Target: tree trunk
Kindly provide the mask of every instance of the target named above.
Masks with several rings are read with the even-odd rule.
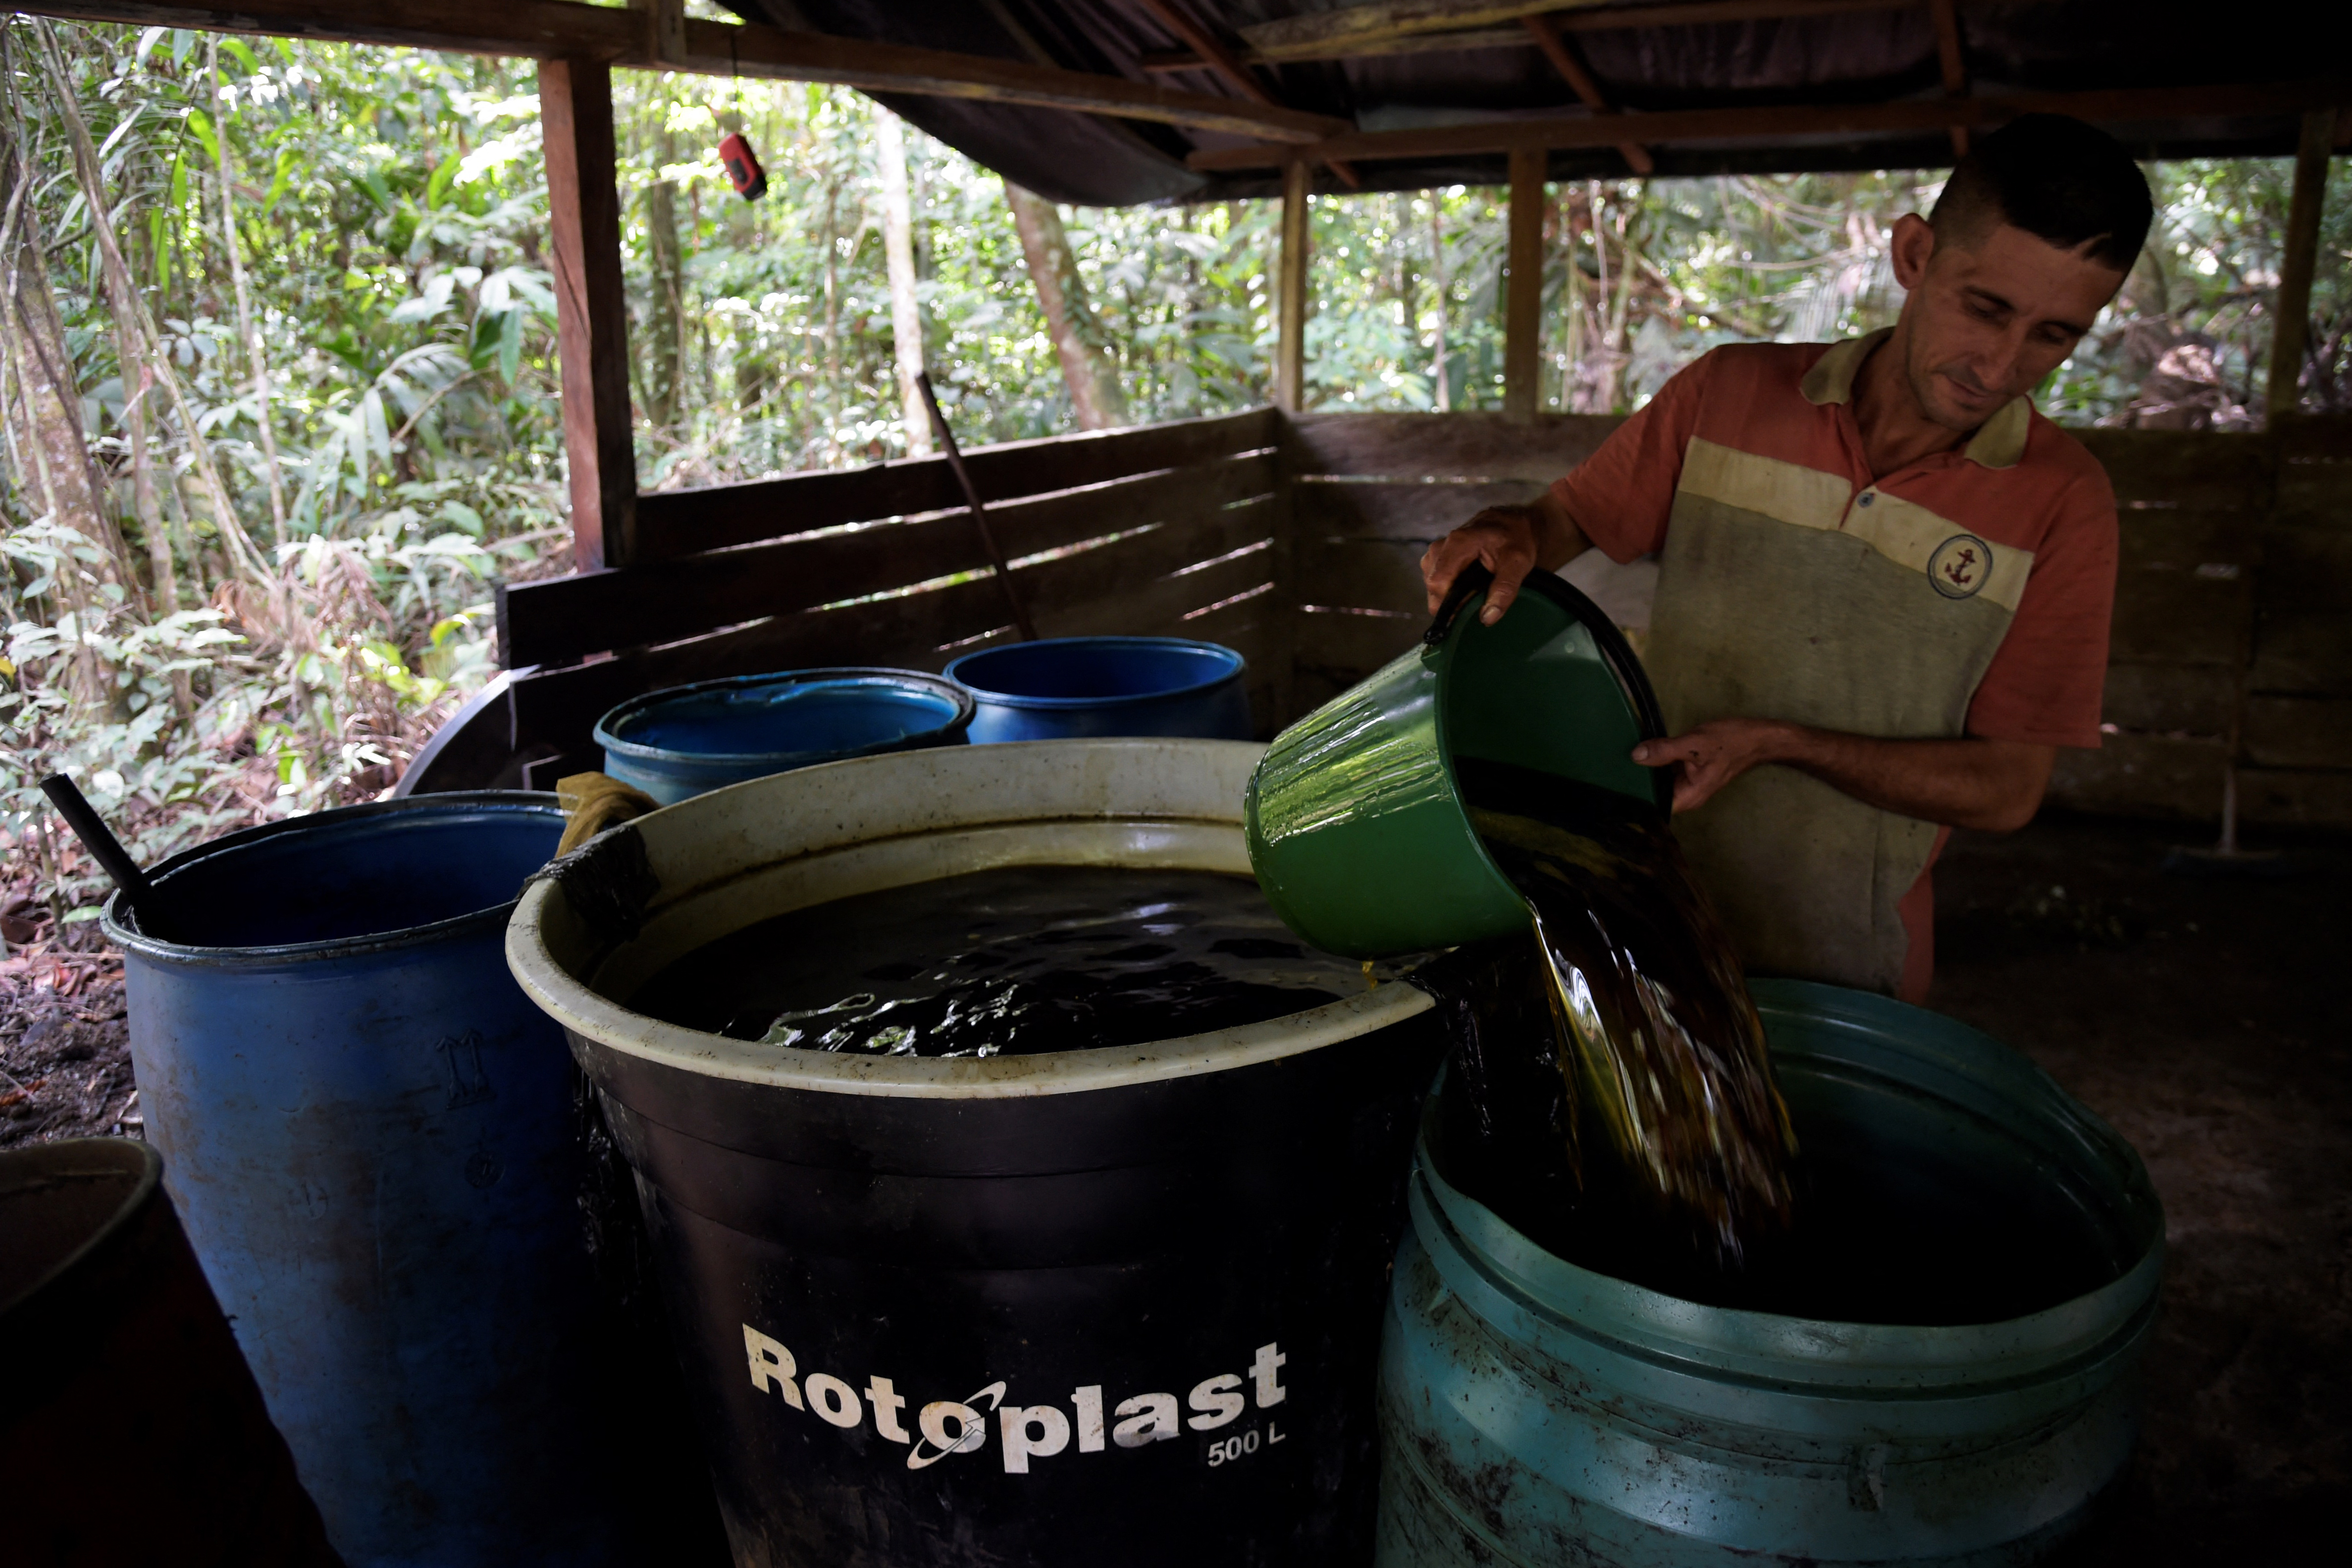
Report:
[[[21,487],[28,500],[41,507],[50,521],[93,539],[100,537],[79,421],[58,398],[37,335],[44,310],[29,308],[26,294],[37,289],[42,307],[49,306],[45,279],[26,277],[26,258],[38,265],[38,245],[25,243],[26,230],[19,226],[10,237],[7,287],[0,295],[6,327],[0,333],[0,392]],[[115,695],[110,671],[89,647],[92,605],[79,561],[68,560],[52,575],[54,601],[74,616],[78,643],[70,679],[75,698],[85,704],[110,703]],[[100,580],[113,578],[111,553],[101,551]],[[20,224],[29,216],[29,205],[16,215]]]
[[[837,206],[839,189],[837,180],[828,174],[825,194],[824,244],[824,364],[828,399],[836,396],[842,371],[840,353],[838,281],[838,233]]]
[[[1622,406],[1626,395],[1624,375],[1630,361],[1628,336],[1630,310],[1634,282],[1635,267],[1633,226],[1640,208],[1641,197],[1638,194],[1632,205],[1620,201],[1617,237],[1620,249],[1616,296],[1612,305],[1609,333],[1609,412],[1618,412]]]
[[[136,601],[139,592],[123,540],[106,511],[104,491],[91,458],[81,416],[80,395],[44,264],[42,238],[29,198],[16,202],[6,256],[5,322],[0,331],[16,385],[10,408],[28,493],[37,496],[52,521],[89,539],[101,552],[97,574],[101,582],[115,584]]]
[[[1576,386],[1581,334],[1581,274],[1579,263],[1573,189],[1570,183],[1561,181],[1557,218],[1563,270],[1559,309],[1565,330],[1560,335],[1560,349],[1557,357],[1560,376],[1560,408],[1563,413],[1577,412]]]
[[[679,417],[685,352],[686,317],[680,247],[678,244],[675,184],[666,180],[653,183],[646,192],[646,215],[651,262],[651,298],[648,304],[643,374],[645,416],[656,428],[667,431]]]
[[[1434,291],[1434,331],[1433,353],[1436,411],[1451,412],[1446,326],[1448,298],[1448,283],[1444,262],[1441,191],[1433,190],[1430,193],[1433,258],[1432,279]]]
[[[241,334],[246,343],[257,405],[256,410],[276,543],[287,542],[288,521],[280,465],[275,439],[271,390],[263,342],[254,319],[234,211],[234,192],[228,144],[228,128],[222,110],[217,64],[217,35],[208,44],[207,79],[220,184],[222,230],[237,305]]]
[[[908,451],[910,456],[929,456],[934,450],[928,413],[916,379],[925,372],[926,359],[916,288],[916,275],[911,240],[912,215],[908,182],[903,132],[896,116],[884,110],[877,117],[877,148],[884,197],[885,244],[892,311],[895,356]]]
[[[140,297],[110,222],[94,223],[93,232],[107,275],[110,298],[118,301],[118,321],[126,308],[146,351],[143,374],[151,374],[160,383],[178,413],[195,473],[211,506],[231,578],[241,570],[251,571],[256,581],[265,581],[271,572],[242,527],[202,434],[201,426],[172,366],[169,355],[162,352],[152,319]],[[37,22],[59,114],[73,149],[75,173],[87,203],[94,213],[107,212],[100,160],[74,98],[71,79],[47,23]],[[190,523],[186,541],[200,602],[205,596],[198,541]]]
[[[1055,205],[1006,180],[1004,187],[1029,272],[1040,301],[1081,429],[1093,430],[1125,425],[1129,417],[1119,383],[1116,361],[1090,306],[1074,253]]]

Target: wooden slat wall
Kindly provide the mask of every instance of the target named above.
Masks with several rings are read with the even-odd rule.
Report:
[[[1202,637],[1237,647],[1251,659],[1255,707],[1265,731],[1319,705],[1411,646],[1427,620],[1416,562],[1429,543],[1488,504],[1525,500],[1597,448],[1619,420],[1550,415],[1528,426],[1486,415],[1311,415],[1287,418],[1267,411],[984,449],[969,457],[1009,556],[1045,556],[1014,572],[1043,634],[1153,633]],[[2242,809],[2249,820],[2352,825],[2352,421],[2329,418],[2257,437],[2102,430],[2079,433],[2111,474],[2121,505],[2122,555],[2102,750],[2063,753],[2051,799],[2081,809],[2212,820],[2235,732]],[[925,460],[641,498],[640,565],[513,587],[501,599],[514,748],[546,757],[545,773],[593,761],[588,728],[614,702],[663,684],[795,666],[862,663],[938,668],[962,649],[1010,637],[1001,590],[990,576],[943,462]]]
[[[513,747],[549,753],[539,774],[593,763],[593,723],[614,703],[651,689],[704,679],[815,665],[878,665],[938,669],[960,652],[1011,637],[1009,611],[943,461],[932,459],[641,498],[637,517],[643,564],[512,586],[500,594],[499,624]],[[1015,567],[1013,576],[1042,636],[1111,633],[1199,636],[1237,646],[1252,662],[1254,708],[1270,727],[1286,673],[1287,618],[1272,587],[1281,501],[1276,415],[1260,409],[1244,415],[975,450],[969,462],[1008,557],[1045,557]]]
[[[2255,603],[2254,651],[2249,676],[2240,784],[2245,809],[2257,819],[2337,826],[2352,825],[2352,417],[2295,419],[2276,436],[2275,500],[2263,540]]]
[[[2352,420],[2305,418],[2263,436],[2094,431],[2078,433],[2105,467],[2119,496],[2123,552],[2105,717],[2111,729],[2098,752],[2062,752],[2051,798],[2084,809],[2210,821],[2218,818],[2234,735],[2241,816],[2253,822],[2352,826]]]

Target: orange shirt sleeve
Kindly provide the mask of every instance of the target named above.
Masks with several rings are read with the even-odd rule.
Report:
[[[1621,564],[1662,548],[1688,441],[1696,430],[1700,405],[1718,367],[1717,350],[1675,374],[1648,404],[1612,433],[1591,456],[1551,487],[1587,539]]]
[[[2104,472],[2092,464],[2059,495],[2057,518],[2037,552],[2017,612],[1970,703],[1966,727],[1968,734],[1990,739],[2094,749],[2100,745],[2100,721],[2119,551],[2118,520],[2113,490]]]

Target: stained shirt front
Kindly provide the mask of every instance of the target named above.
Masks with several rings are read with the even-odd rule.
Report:
[[[1851,402],[1856,373],[1885,332],[1832,345],[1743,345],[1719,349],[1685,369],[1553,489],[1588,539],[1619,563],[1655,552],[1660,568],[1646,657],[1672,733],[1719,717],[1772,719],[1880,738],[1975,737],[2095,748],[2118,551],[2113,489],[2095,458],[2020,397],[1998,411],[1966,444],[1881,476],[1871,473]],[[1933,969],[1931,866],[1949,830],[1865,805],[1790,767],[1754,768],[1675,826],[1753,972],[1813,978],[1922,999]]]

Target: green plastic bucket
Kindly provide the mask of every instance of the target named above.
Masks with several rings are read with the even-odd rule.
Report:
[[[1519,764],[1666,805],[1672,786],[1665,773],[1632,762],[1632,748],[1664,732],[1655,699],[1633,653],[1602,611],[1579,591],[1548,572],[1532,574],[1507,615],[1489,627],[1474,612],[1491,580],[1482,567],[1465,574],[1424,642],[1276,737],[1249,783],[1244,824],[1252,866],[1273,907],[1300,937],[1328,952],[1370,959],[1429,950],[1526,930],[1528,907],[1480,844],[1460,799],[1453,764],[1457,757]]]
[[[1751,1563],[2008,1568],[2042,1561],[2084,1526],[2126,1468],[2137,1432],[2137,1365],[2157,1312],[2165,1228],[2159,1200],[2130,1145],[2020,1054],[1955,1021],[1882,997],[1810,983],[1760,980],[1752,985],[1809,1169],[1814,1216],[1838,1226],[1847,1284],[1788,1313],[1703,1304],[1612,1278],[1556,1258],[1449,1181],[1441,1105],[1426,1117],[1390,1301],[1381,1368],[1381,1498],[1375,1568],[1732,1568]]]

